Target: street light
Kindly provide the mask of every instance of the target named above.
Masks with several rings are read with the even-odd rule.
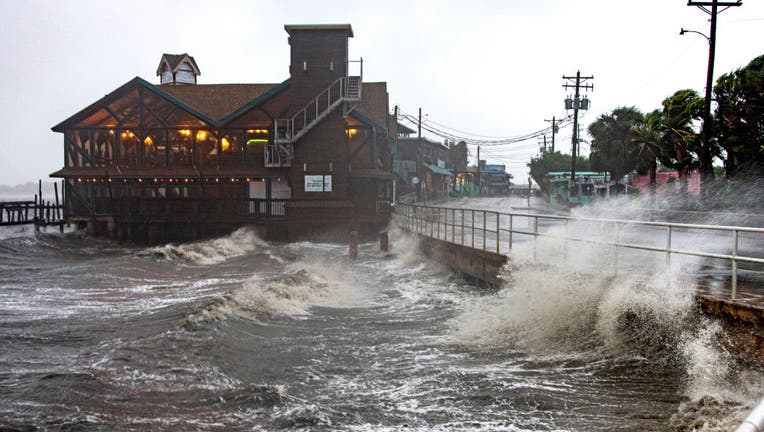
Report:
[[[703,116],[702,143],[701,149],[699,157],[701,178],[701,191],[704,197],[708,197],[707,187],[713,179],[713,171],[711,149],[711,107],[713,84],[713,73],[715,54],[717,19],[718,13],[733,7],[742,5],[742,1],[728,2],[717,0],[707,1],[689,0],[687,6],[696,6],[705,12],[710,15],[710,32],[708,36],[698,32],[689,30],[681,29],[680,34],[689,33],[697,33],[707,38],[709,49],[705,95],[705,104]]]
[[[687,33],[694,33],[699,35],[705,38],[710,44],[710,38],[702,32],[681,28],[679,34],[682,35],[686,34]]]

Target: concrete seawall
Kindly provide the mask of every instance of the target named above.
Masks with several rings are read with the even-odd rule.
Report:
[[[508,259],[505,255],[480,250],[425,236],[419,235],[420,248],[428,257],[446,265],[453,270],[486,285],[497,287],[501,285],[501,281],[498,276],[503,266],[507,263]]]

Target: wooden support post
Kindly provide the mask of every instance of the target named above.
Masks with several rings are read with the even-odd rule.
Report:
[[[54,181],[55,204],[56,205],[55,216],[56,220],[60,220],[59,209],[59,198],[57,182],[56,184]]]
[[[113,217],[112,217],[107,220],[107,231],[108,237],[112,239],[116,239],[118,237],[117,232],[117,226],[115,222]],[[62,228],[63,230],[63,225]]]
[[[355,259],[358,255],[358,248],[359,238],[358,231],[350,231],[349,240],[349,254],[350,258]]]
[[[383,252],[389,252],[389,238],[387,230],[379,233],[379,240],[380,250]]]
[[[35,200],[34,211],[34,220],[35,230],[39,232],[39,221],[41,216],[41,212],[39,202],[40,199],[36,193],[34,199]]]

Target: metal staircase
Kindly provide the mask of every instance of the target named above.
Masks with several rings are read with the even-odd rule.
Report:
[[[288,119],[274,119],[275,142],[282,144],[292,144],[298,140],[343,102],[360,102],[362,86],[360,76],[342,77],[338,79],[303,108]]]
[[[342,103],[353,104],[360,102],[362,95],[362,66],[361,75],[355,76],[340,77],[314,99],[290,118],[274,120],[274,138],[273,145],[266,146],[265,157],[265,165],[269,167],[282,166],[290,166],[293,153],[293,144],[327,116]],[[347,114],[352,108],[345,108]]]

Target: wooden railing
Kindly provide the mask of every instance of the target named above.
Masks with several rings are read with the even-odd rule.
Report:
[[[116,218],[131,219],[151,218],[155,219],[174,220],[192,219],[251,220],[278,218],[286,217],[286,204],[289,200],[242,199],[228,198],[213,198],[199,199],[177,198],[155,198],[151,199],[132,197],[134,198],[117,198],[110,201],[113,208],[113,214]]]
[[[0,226],[31,224],[42,225],[47,225],[60,224],[63,216],[63,206],[43,201],[38,202],[32,201],[10,201],[8,202],[0,202]]]

